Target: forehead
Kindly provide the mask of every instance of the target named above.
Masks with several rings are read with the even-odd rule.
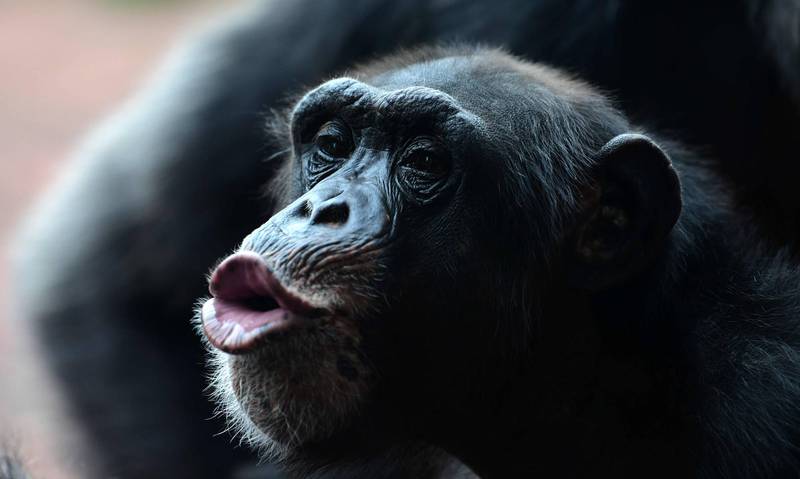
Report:
[[[385,89],[399,89],[414,85],[423,86],[443,92],[449,92],[458,96],[462,93],[480,76],[479,63],[477,57],[452,56],[413,63],[399,68],[395,68],[376,74],[369,79],[370,83]]]
[[[409,125],[414,123],[485,130],[488,122],[493,121],[491,108],[487,108],[477,99],[494,90],[493,106],[497,106],[499,92],[508,97],[515,88],[497,87],[495,78],[486,75],[487,71],[478,67],[474,58],[450,57],[417,63],[369,75],[359,76],[359,79],[345,77],[329,81],[305,95],[298,103],[292,113],[293,122],[312,120],[334,115],[343,115],[357,119],[367,125]]]

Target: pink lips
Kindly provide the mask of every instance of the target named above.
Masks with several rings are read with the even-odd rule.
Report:
[[[224,260],[212,273],[209,289],[213,297],[204,304],[202,310],[202,319],[204,331],[212,346],[229,353],[244,353],[251,350],[269,335],[284,331],[309,318],[320,314],[319,308],[315,308],[302,298],[290,292],[279,282],[261,257],[254,252],[241,252],[232,255]]]

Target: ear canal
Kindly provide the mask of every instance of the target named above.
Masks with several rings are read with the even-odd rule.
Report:
[[[586,218],[576,231],[570,277],[573,284],[583,289],[602,290],[629,279],[646,268],[664,243],[678,218],[682,207],[679,178],[668,156],[658,145],[645,135],[628,133],[614,137],[598,153],[594,176],[595,184],[599,194],[586,211]]]

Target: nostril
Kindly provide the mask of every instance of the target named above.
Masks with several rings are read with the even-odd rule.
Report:
[[[312,214],[313,208],[312,203],[308,200],[304,200],[297,208],[297,215],[304,218],[308,218]]]
[[[331,226],[339,226],[344,224],[347,222],[349,215],[349,207],[346,202],[337,201],[323,204],[314,212],[314,216],[312,218],[312,223],[317,224],[325,224]]]

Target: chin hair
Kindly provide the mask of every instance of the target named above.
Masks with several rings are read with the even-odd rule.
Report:
[[[348,321],[330,318],[306,330],[296,331],[279,338],[270,338],[259,348],[245,355],[230,355],[213,348],[206,342],[210,372],[209,391],[217,406],[217,414],[224,416],[233,439],[256,450],[266,459],[272,462],[286,462],[294,458],[294,451],[306,444],[326,439],[347,426],[358,413],[367,396],[375,375],[359,350],[360,336]],[[195,320],[196,327],[200,328],[198,315]]]

